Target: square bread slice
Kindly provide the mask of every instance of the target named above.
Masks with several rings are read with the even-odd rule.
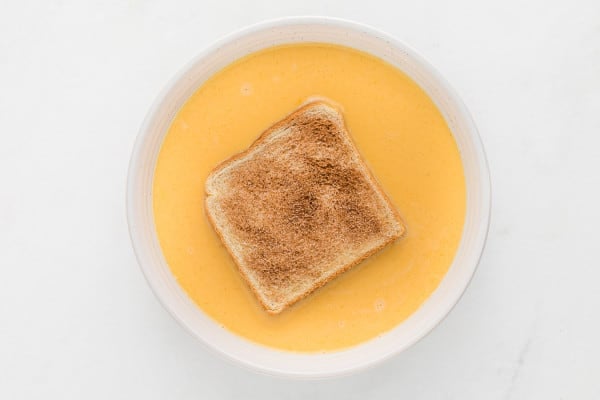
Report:
[[[303,106],[267,130],[245,151],[223,162],[212,171],[206,182],[206,211],[211,224],[236,263],[241,273],[267,312],[276,314],[400,237],[406,232],[404,223],[361,158],[344,125],[343,117],[337,109],[321,100]]]

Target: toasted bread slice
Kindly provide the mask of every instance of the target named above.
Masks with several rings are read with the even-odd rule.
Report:
[[[210,221],[247,282],[267,312],[276,314],[400,237],[405,233],[405,226],[398,214],[364,163],[345,128],[342,115],[333,107],[321,100],[304,105],[290,115],[267,130],[245,151],[225,161],[213,170],[206,181],[206,210]]]

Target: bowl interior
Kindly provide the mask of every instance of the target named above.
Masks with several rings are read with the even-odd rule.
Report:
[[[296,18],[263,23],[230,36],[199,56],[171,81],[152,107],[142,127],[132,155],[128,180],[127,207],[130,232],[135,252],[146,278],[159,299],[170,313],[195,336],[210,347],[226,357],[258,371],[294,377],[323,377],[344,374],[369,366],[409,347],[436,326],[458,301],[473,275],[483,248],[489,223],[490,203],[490,184],[485,156],[475,127],[465,107],[452,89],[431,66],[407,46],[381,33],[358,24],[338,20],[319,18]],[[442,112],[456,140],[464,167],[467,191],[467,210],[463,235],[455,258],[448,272],[436,290],[414,314],[390,332],[360,345],[345,350],[322,354],[298,354],[275,350],[250,342],[227,331],[203,313],[189,298],[175,280],[162,254],[155,231],[152,209],[152,185],[155,166],[160,147],[174,116],[193,92],[213,74],[235,60],[255,51],[272,46],[299,42],[321,42],[343,45],[367,52],[388,62],[406,73],[424,89]]]

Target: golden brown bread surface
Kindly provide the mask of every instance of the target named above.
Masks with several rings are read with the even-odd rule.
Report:
[[[318,101],[304,105],[290,115],[267,130],[245,151],[225,161],[213,170],[206,182],[206,210],[210,221],[244,277],[268,313],[278,313],[404,234],[405,225],[365,165],[345,128],[342,115],[326,102]]]

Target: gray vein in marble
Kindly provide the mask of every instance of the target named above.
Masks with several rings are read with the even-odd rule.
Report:
[[[514,371],[512,375],[507,389],[504,396],[504,400],[510,400],[514,393],[521,373],[527,357],[530,351],[537,328],[537,320],[534,321],[525,341],[521,347],[519,351],[517,360]]]

